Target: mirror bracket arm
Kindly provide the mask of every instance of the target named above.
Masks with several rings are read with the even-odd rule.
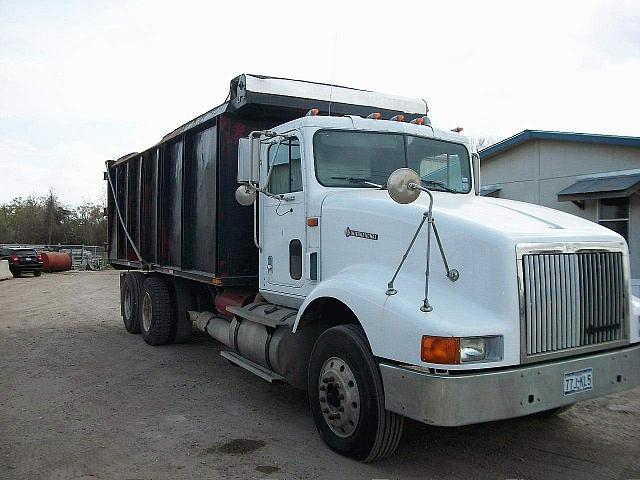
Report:
[[[427,241],[426,256],[425,279],[425,293],[422,306],[419,308],[423,312],[431,312],[433,309],[428,300],[429,288],[430,264],[431,236],[431,230],[433,230],[444,265],[447,277],[450,281],[454,282],[459,279],[459,272],[455,269],[450,269],[446,257],[442,243],[432,214],[433,200],[433,195],[428,189],[418,184],[411,182],[406,187],[412,190],[418,190],[423,191],[429,195],[430,200],[428,210],[423,213],[423,218],[418,227],[400,263],[388,285],[385,294],[389,296],[397,294],[394,283],[419,234],[423,227],[425,222],[427,223]]]

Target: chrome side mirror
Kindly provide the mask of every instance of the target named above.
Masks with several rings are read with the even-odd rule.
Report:
[[[257,184],[259,180],[259,166],[260,144],[260,132],[252,132],[249,137],[239,139],[238,148],[238,170],[237,177],[238,183],[244,183]]]
[[[475,195],[480,195],[481,184],[480,167],[480,157],[478,153],[472,153],[473,180],[474,184],[474,189]]]
[[[387,183],[387,189],[390,196],[395,202],[402,204],[408,204],[413,202],[420,196],[420,190],[416,188],[411,188],[409,184],[420,185],[421,181],[419,176],[414,170],[407,168],[401,168],[394,171],[389,177]]]

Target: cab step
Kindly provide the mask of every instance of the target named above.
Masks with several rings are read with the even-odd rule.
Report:
[[[285,378],[274,372],[269,370],[264,367],[249,360],[232,351],[221,351],[221,356],[222,356],[233,363],[243,368],[270,383],[275,383],[286,382]]]

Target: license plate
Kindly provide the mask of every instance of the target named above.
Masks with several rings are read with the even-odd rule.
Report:
[[[25,261],[30,261],[33,259],[31,257],[27,257],[26,256]]]
[[[593,372],[591,367],[586,369],[574,372],[569,372],[564,374],[564,394],[565,396],[584,391],[591,390],[593,386]]]

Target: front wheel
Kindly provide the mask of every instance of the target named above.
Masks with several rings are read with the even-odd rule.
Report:
[[[384,390],[378,366],[372,354],[364,332],[361,327],[353,325],[341,325],[327,330],[318,338],[312,352],[309,367],[308,393],[312,413],[317,430],[327,445],[340,454],[365,462],[370,462],[389,456],[396,450],[403,430],[404,418],[384,409]]]

